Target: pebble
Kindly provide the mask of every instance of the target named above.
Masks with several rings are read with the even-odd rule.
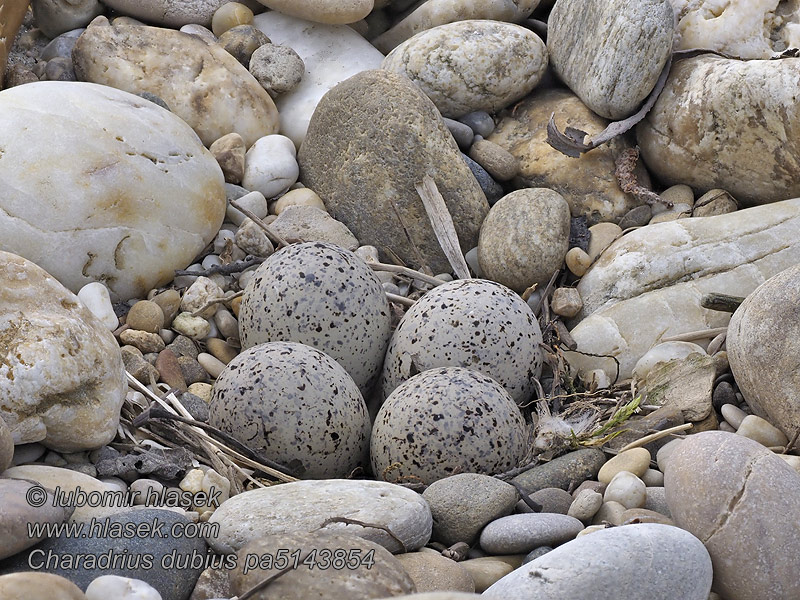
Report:
[[[742,420],[736,431],[737,435],[740,435],[756,441],[767,447],[779,447],[788,445],[789,440],[783,432],[769,423],[767,420],[755,415],[746,415]]]
[[[188,392],[200,398],[206,402],[210,402],[212,394],[212,385],[202,382],[197,382],[188,386]]]
[[[192,358],[188,356],[179,356],[177,359],[180,370],[186,384],[189,385],[200,382],[206,382],[208,378],[207,372],[199,363],[196,358]]]
[[[11,465],[14,460],[15,454],[15,447],[12,434],[1,415],[0,418],[0,474]]]
[[[648,468],[643,475],[640,476],[640,478],[645,484],[648,488],[653,487],[663,487],[664,477],[663,473],[659,470]]]
[[[256,217],[263,219],[268,215],[268,204],[266,199],[262,193],[258,191],[252,192],[248,192],[236,199],[237,204],[255,214]],[[226,213],[226,220],[237,226],[241,225],[247,217],[240,211],[229,204]],[[223,237],[232,239],[233,236],[223,235]],[[224,246],[217,251],[223,251]]]
[[[618,502],[627,508],[639,508],[644,506],[646,497],[646,485],[635,475],[627,471],[618,471],[609,482],[603,497],[605,502],[613,501]]]
[[[161,337],[157,334],[132,329],[128,329],[120,333],[119,339],[122,343],[132,345],[144,353],[157,353],[165,349],[165,344]]]
[[[189,312],[181,312],[175,318],[172,323],[172,328],[177,332],[192,339],[199,340],[205,338],[211,330],[210,325],[207,320],[199,316],[194,316]]]
[[[249,218],[247,218],[241,224],[234,237],[235,244],[250,255],[262,258],[268,257],[274,253],[274,246],[262,228]]]
[[[620,229],[624,231],[632,227],[642,227],[648,224],[653,216],[653,211],[651,207],[647,205],[642,205],[634,208],[629,211],[620,219],[619,223]]]
[[[336,220],[324,211],[312,206],[290,204],[281,206],[277,219],[271,224],[272,230],[287,239],[301,239],[305,241],[316,241],[325,242],[339,246],[347,250],[353,251],[358,247],[359,242],[348,228],[342,223]],[[279,199],[278,204],[291,193]]]
[[[738,209],[738,202],[729,193],[724,190],[718,189],[711,189],[696,200],[693,211],[693,217],[713,216],[731,213]]]
[[[97,282],[93,282],[85,285],[78,291],[77,295],[82,304],[91,311],[92,314],[99,319],[103,326],[113,332],[119,325],[119,320],[114,312],[109,292],[107,287],[101,283]]]
[[[478,182],[485,196],[490,207],[492,206],[506,194],[503,188],[481,165],[467,155],[462,153],[462,158]]]
[[[245,167],[242,185],[247,189],[261,192],[265,198],[273,198],[286,192],[292,184],[296,182],[299,175],[299,171],[294,143],[287,137],[280,135],[270,135],[258,139],[248,150],[245,157]]]
[[[341,0],[337,1],[327,0],[304,0],[300,2],[292,0],[258,0],[265,5],[274,10],[287,15],[319,23],[335,25],[356,23],[368,15],[374,7],[374,0]]]
[[[87,600],[107,600],[110,598],[117,600],[162,600],[161,594],[153,587],[141,580],[111,575],[103,575],[93,580],[86,589],[85,595]]]
[[[521,564],[522,560],[509,561],[507,557],[487,557],[489,556],[464,560],[458,564],[469,573],[473,581],[475,593],[481,593],[497,581],[511,572]]]
[[[473,143],[469,151],[469,157],[482,166],[495,180],[502,181],[507,181],[512,179],[518,174],[520,166],[518,159],[504,148],[491,141],[482,139]]]
[[[199,353],[197,360],[200,364],[213,379],[217,379],[224,369],[226,364],[212,355],[207,353]]]
[[[474,134],[486,138],[495,130],[495,122],[491,115],[485,111],[473,111],[473,112],[463,115],[458,118],[458,121],[468,126],[473,130]]]
[[[580,312],[583,307],[583,303],[580,294],[576,288],[568,287],[563,287],[554,289],[550,304],[551,309],[555,314],[569,318],[576,316]]]
[[[568,492],[559,488],[544,488],[529,495],[530,499],[537,503],[542,507],[540,512],[545,513],[567,514],[572,503],[572,495]],[[520,500],[517,505],[517,512],[527,513],[532,511],[524,501]]]
[[[470,574],[458,563],[437,553],[419,551],[410,553],[403,553],[396,556],[403,568],[408,574],[414,583],[416,591],[420,593],[442,591],[450,592],[454,591],[471,593],[475,591],[475,584]]]
[[[211,29],[214,35],[218,37],[230,29],[239,25],[246,25],[252,23],[254,16],[253,11],[243,4],[236,2],[229,2],[220,6],[214,13],[211,22]]]
[[[229,344],[222,340],[217,338],[211,338],[206,341],[206,346],[210,354],[217,359],[225,364],[229,363],[238,354],[238,350],[234,348]]]
[[[622,524],[622,516],[627,508],[618,502],[611,500],[603,503],[591,521],[592,525],[601,525],[607,523],[613,526],[618,526]]]
[[[635,448],[618,454],[605,463],[598,473],[597,477],[600,482],[609,484],[617,473],[624,471],[629,472],[640,478],[649,468],[651,457],[650,453],[644,448]]]
[[[243,138],[237,133],[229,133],[214,141],[208,149],[213,155],[222,170],[226,182],[236,184],[241,183],[244,174],[245,156],[246,149]],[[230,208],[226,210],[236,210]]]
[[[80,588],[67,579],[53,574],[37,572],[24,572],[4,575],[0,575],[0,595],[5,600],[29,600],[43,598],[51,600],[88,600]]]
[[[197,316],[204,319],[212,318],[218,307],[218,303],[207,306],[210,301],[224,297],[224,291],[214,281],[207,277],[199,276],[184,293],[180,305],[180,310],[185,314],[199,311]],[[173,322],[173,328],[175,328],[176,318]]]
[[[265,45],[270,45],[270,40],[265,34],[255,27],[251,25],[238,25],[224,32],[219,38],[219,44],[242,65],[249,70],[253,54],[260,48]]]
[[[578,247],[574,247],[569,249],[565,256],[565,261],[568,268],[575,276],[582,277],[586,272],[592,263],[592,259],[585,251]]]
[[[589,489],[584,489],[573,501],[568,510],[567,515],[575,518],[584,523],[590,522],[600,509],[603,503],[603,497],[601,494]]]
[[[272,44],[264,44],[257,48],[250,57],[249,66],[249,71],[265,90],[274,95],[284,94],[293,91],[300,83],[305,73],[305,64],[298,54],[288,46]]]
[[[622,235],[622,229],[614,223],[599,223],[589,228],[590,236],[589,248],[587,253],[591,261],[597,260],[604,251],[618,238]]]
[[[527,437],[524,419],[515,402],[498,382],[475,370],[457,367],[428,369],[409,379],[394,389],[381,406],[374,421],[370,443],[370,456],[373,473],[384,474],[391,472],[400,477],[410,477],[428,484],[459,472],[479,473],[493,475],[505,472],[519,465],[527,450]],[[495,434],[490,438],[474,437],[475,432],[492,429]],[[429,406],[430,410],[421,413],[419,406]]]
[[[84,27],[92,21],[95,17],[103,12],[103,7],[98,0],[74,0],[70,3],[57,0],[38,0],[32,3],[33,13],[37,27],[48,37],[52,39],[64,33],[75,29]]]
[[[126,316],[126,323],[131,329],[151,333],[158,333],[165,327],[165,320],[164,313],[161,307],[158,303],[147,300],[141,300],[134,304]]]
[[[603,451],[588,448],[567,453],[541,465],[532,468],[514,477],[513,481],[521,485],[529,494],[548,487],[557,487],[564,490],[568,490],[589,479],[594,479],[606,460]]]
[[[188,337],[179,334],[167,348],[171,351],[178,357],[186,356],[195,359],[197,358],[199,351],[196,342],[193,341]]]
[[[526,553],[540,546],[555,546],[573,539],[583,528],[583,524],[578,520],[567,515],[542,513],[531,513],[506,516],[489,523],[482,531],[480,537],[480,545],[483,550],[491,554],[509,554]]]
[[[662,210],[667,208],[666,204],[671,202],[675,208],[679,205],[685,205],[691,208],[694,204],[694,192],[690,186],[683,184],[678,184],[670,187],[661,192],[659,195],[665,203],[662,205],[658,204],[654,206]]]
[[[448,129],[453,136],[459,147],[463,150],[468,150],[472,144],[475,135],[472,129],[467,125],[458,121],[444,117],[444,121]]]
[[[722,416],[734,429],[738,429],[747,415],[746,413],[733,404],[723,404],[720,410]]]
[[[613,598],[617,600],[638,600],[642,598],[681,598],[687,600],[708,600],[712,580],[712,562],[702,543],[689,533],[676,527],[659,524],[641,524],[605,529],[576,539],[561,546],[526,564],[503,578],[486,590],[485,596],[516,600],[539,597],[551,600],[563,600],[586,597],[589,589],[592,598]],[[649,563],[658,567],[642,569],[642,559],[645,555]]]
[[[512,486],[495,478],[475,473],[463,473],[438,480],[426,488],[422,495],[430,507],[434,524],[431,540],[450,546],[458,542],[472,543],[482,528],[488,523],[512,512],[517,501],[518,493]]]
[[[319,196],[312,190],[308,188],[298,188],[289,191],[279,198],[275,206],[275,215],[280,216],[285,209],[291,206],[304,206],[313,207],[323,211],[327,212],[325,205]]]
[[[164,326],[167,327],[171,326],[173,320],[180,310],[181,298],[179,293],[173,289],[169,289],[154,296],[151,301],[156,304],[161,308],[164,319]]]
[[[420,495],[404,487],[384,482],[361,480],[314,480],[295,482],[244,492],[232,497],[215,511],[209,522],[219,524],[218,535],[208,539],[208,543],[215,551],[223,553],[235,552],[250,541],[268,535],[292,532],[311,532],[320,530],[320,524],[328,518],[347,514],[348,518],[388,527],[409,552],[422,548],[430,538],[433,523],[429,506]],[[391,552],[399,552],[403,549],[398,541],[383,530],[339,523],[332,523],[325,526],[321,531],[344,532],[358,536],[379,544]]]

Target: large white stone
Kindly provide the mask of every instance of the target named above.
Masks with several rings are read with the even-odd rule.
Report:
[[[53,449],[70,452],[99,447],[110,442],[116,434],[120,409],[125,397],[126,381],[120,349],[111,332],[82,304],[77,297],[35,264],[15,255],[0,251],[0,415],[9,427],[16,444],[40,442]]]
[[[677,32],[679,36],[678,49],[702,48],[719,51],[746,59],[765,59],[788,48],[800,46],[800,11],[797,1],[784,2],[780,0],[730,0],[722,2],[718,0],[670,0],[678,20]]]
[[[651,348],[665,338],[688,332],[727,326],[731,314],[700,308],[700,299],[705,294],[713,292],[745,297],[769,277],[800,262],[800,198],[717,216],[685,219],[643,227],[624,236],[612,244],[577,285],[585,306],[571,332],[581,352],[616,357],[620,364],[619,378],[629,377],[638,360]],[[572,368],[583,373],[601,367],[612,379],[617,371],[614,359],[567,353]]]
[[[144,296],[151,289],[172,280],[175,269],[185,268],[216,234],[225,214],[224,178],[218,165],[191,129],[177,116],[142,98],[105,86],[72,82],[39,82],[7,89],[0,94],[0,249],[19,254],[38,264],[75,293],[88,282],[102,281],[117,300]]]
[[[276,101],[280,116],[280,133],[288,137],[299,147],[305,136],[310,119],[319,101],[325,93],[339,83],[362,71],[379,68],[384,56],[362,37],[347,25],[324,25],[289,16],[274,11],[255,16],[253,24],[267,35],[274,44],[290,46],[305,62],[305,73],[299,85],[292,91],[282,95]]]

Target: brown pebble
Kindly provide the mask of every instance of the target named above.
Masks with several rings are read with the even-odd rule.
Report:
[[[120,333],[119,340],[125,344],[131,345],[137,348],[144,353],[148,353],[159,352],[164,349],[165,345],[164,341],[158,334],[134,329],[128,329]]]
[[[179,356],[177,359],[185,381],[189,385],[200,382],[206,382],[208,379],[208,374],[198,361],[187,356]]]
[[[242,180],[244,172],[246,147],[243,138],[237,133],[233,132],[225,135],[213,142],[209,148],[209,150],[214,156],[223,172],[226,182],[236,184],[240,184]]]
[[[172,351],[168,349],[164,349],[159,354],[155,365],[160,375],[160,379],[172,388],[176,388],[182,391],[186,391],[188,387],[181,368],[178,359]]]
[[[234,315],[238,320],[239,316],[239,312],[241,304],[242,296],[235,298],[231,301],[230,305],[232,312],[233,310]]]
[[[180,294],[175,290],[167,290],[152,297],[152,302],[156,303],[162,310],[164,317],[164,323],[163,327],[169,327],[180,309],[181,299]]]
[[[159,375],[158,371],[139,354],[132,351],[139,352],[138,349],[127,346],[122,348],[121,347],[123,362],[126,370],[135,378],[139,381],[147,385],[151,384],[151,377],[157,382]],[[130,347],[130,351],[125,349]]]
[[[258,29],[251,25],[239,25],[224,32],[219,38],[219,44],[245,67],[249,66],[250,59],[253,54],[260,46],[270,43],[270,39],[262,32]]]
[[[507,181],[518,175],[520,168],[519,160],[504,148],[493,142],[486,140],[478,140],[472,144],[468,156],[481,166],[494,178],[499,181]]]
[[[579,292],[576,288],[568,287],[554,289],[551,304],[551,308],[555,314],[569,318],[576,316],[583,309],[583,302]]]
[[[167,348],[169,349],[177,356],[175,357],[187,356],[193,359],[197,358],[199,351],[194,341],[187,337],[179,334]]]
[[[238,352],[237,350],[223,340],[215,338],[211,338],[206,341],[206,346],[209,353],[222,362],[227,365],[231,360],[237,356]]]
[[[161,307],[155,302],[146,300],[142,300],[135,303],[128,313],[126,318],[126,322],[132,329],[143,331],[150,333],[158,333],[164,326],[164,313]]]

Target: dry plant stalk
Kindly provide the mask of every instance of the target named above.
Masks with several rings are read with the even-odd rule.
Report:
[[[453,221],[445,202],[432,177],[426,174],[421,184],[416,184],[415,188],[422,201],[437,239],[444,253],[458,278],[465,279],[471,278],[469,269],[463,255]]]

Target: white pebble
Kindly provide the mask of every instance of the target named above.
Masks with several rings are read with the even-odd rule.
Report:
[[[604,497],[604,502],[614,501],[619,503],[628,508],[639,508],[644,506],[646,499],[646,487],[643,481],[637,477],[632,473],[626,471],[622,471],[616,474],[605,490]]]
[[[213,338],[219,338],[220,334],[215,322],[213,319],[208,320],[210,329],[208,335],[203,338],[205,340]]]
[[[201,264],[204,269],[208,269],[214,266],[218,266],[222,264],[222,263],[218,255],[214,254],[209,254],[203,259]]]
[[[355,255],[356,254],[366,262],[373,262],[377,263],[380,262],[378,250],[375,246],[367,245],[358,247],[355,251]]]
[[[180,305],[182,311],[192,313],[207,305],[209,301],[225,296],[223,290],[213,281],[207,277],[199,277],[185,292]],[[205,308],[199,315],[204,318],[212,318],[218,307],[217,303]]]
[[[205,338],[210,331],[210,325],[207,320],[199,316],[193,316],[188,312],[182,312],[177,315],[173,321],[172,328],[179,333],[196,340],[201,340]]]
[[[178,485],[181,490],[195,494],[202,491],[202,483],[206,473],[200,469],[193,469],[188,471],[184,477]]]
[[[594,490],[588,489],[583,489],[573,501],[568,510],[567,515],[576,518],[585,523],[590,521],[599,510],[603,503],[603,496]]]
[[[738,429],[747,415],[746,413],[736,406],[728,403],[723,405],[720,410],[723,417],[734,429]]]
[[[216,379],[221,374],[225,367],[224,363],[212,355],[207,353],[199,353],[197,360],[200,364],[213,379]]]
[[[82,304],[99,319],[103,326],[112,331],[116,329],[119,325],[119,321],[114,311],[108,290],[102,283],[96,282],[92,282],[82,287],[79,291],[77,295]]]
[[[97,578],[90,583],[85,592],[85,596],[87,600],[106,600],[110,599],[119,600],[162,600],[162,597],[158,591],[144,581],[113,575],[105,575]]]
[[[235,201],[244,208],[254,213],[258,218],[263,219],[268,215],[268,203],[264,195],[259,191],[252,191]],[[240,226],[247,216],[229,204],[226,210],[226,220],[238,226]]]
[[[296,149],[294,143],[287,137],[276,134],[262,137],[255,142],[247,152],[245,158],[245,169],[242,184],[246,189],[259,191],[267,198],[274,198],[284,193],[296,182],[299,175],[299,168],[296,158]]]

